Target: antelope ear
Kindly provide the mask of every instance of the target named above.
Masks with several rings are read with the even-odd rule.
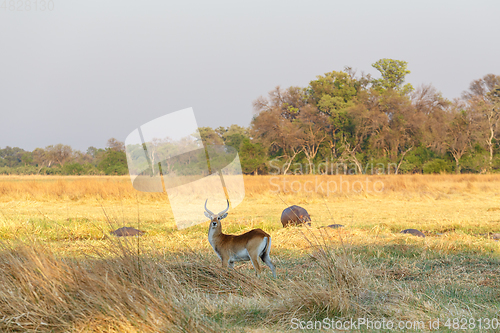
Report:
[[[205,211],[204,213],[207,218],[211,219],[212,217],[209,213]]]
[[[228,213],[224,213],[223,215],[219,217],[219,220],[221,220],[225,218],[226,216],[227,218]]]

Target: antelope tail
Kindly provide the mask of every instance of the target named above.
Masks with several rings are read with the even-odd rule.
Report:
[[[269,237],[264,237],[266,240],[266,247],[265,247],[263,252],[260,257],[262,258],[267,255],[268,257],[271,249],[271,238]]]

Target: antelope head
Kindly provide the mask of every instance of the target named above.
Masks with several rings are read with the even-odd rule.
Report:
[[[229,201],[227,201],[227,208],[217,214],[215,214],[208,209],[207,206],[208,198],[205,203],[205,213],[204,211],[205,216],[211,220],[210,226],[210,230],[215,229],[216,229],[221,232],[221,225],[219,222],[226,217],[227,217],[229,208]]]

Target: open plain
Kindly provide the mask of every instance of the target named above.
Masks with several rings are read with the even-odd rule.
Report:
[[[234,270],[225,270],[207,241],[208,222],[178,231],[165,193],[140,193],[132,188],[128,177],[96,177],[0,176],[0,332],[279,332],[304,328],[307,332],[332,331],[335,322],[363,318],[367,324],[355,327],[354,332],[393,331],[388,327],[368,327],[381,322],[406,325],[406,331],[426,331],[437,330],[496,331],[500,330],[500,245],[493,234],[500,233],[500,175],[442,175],[245,176],[246,199],[221,222],[225,233],[239,234],[254,228],[261,228],[272,236],[271,257],[277,268],[277,279],[266,266],[257,278],[250,263],[236,264]],[[281,211],[292,204],[307,208],[312,220],[311,228],[306,226],[283,228],[280,221]],[[124,226],[134,227],[146,233],[140,237],[115,237],[108,232]],[[425,238],[399,233],[409,227],[425,233]],[[331,224],[342,224],[344,228],[324,228]]]

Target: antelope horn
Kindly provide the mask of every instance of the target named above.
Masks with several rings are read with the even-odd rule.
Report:
[[[208,198],[205,203],[205,209],[209,214],[214,215],[216,215],[208,209],[206,205],[207,205]]]
[[[229,202],[227,199],[227,208],[219,213],[218,215],[220,216],[228,211],[229,207]]]

